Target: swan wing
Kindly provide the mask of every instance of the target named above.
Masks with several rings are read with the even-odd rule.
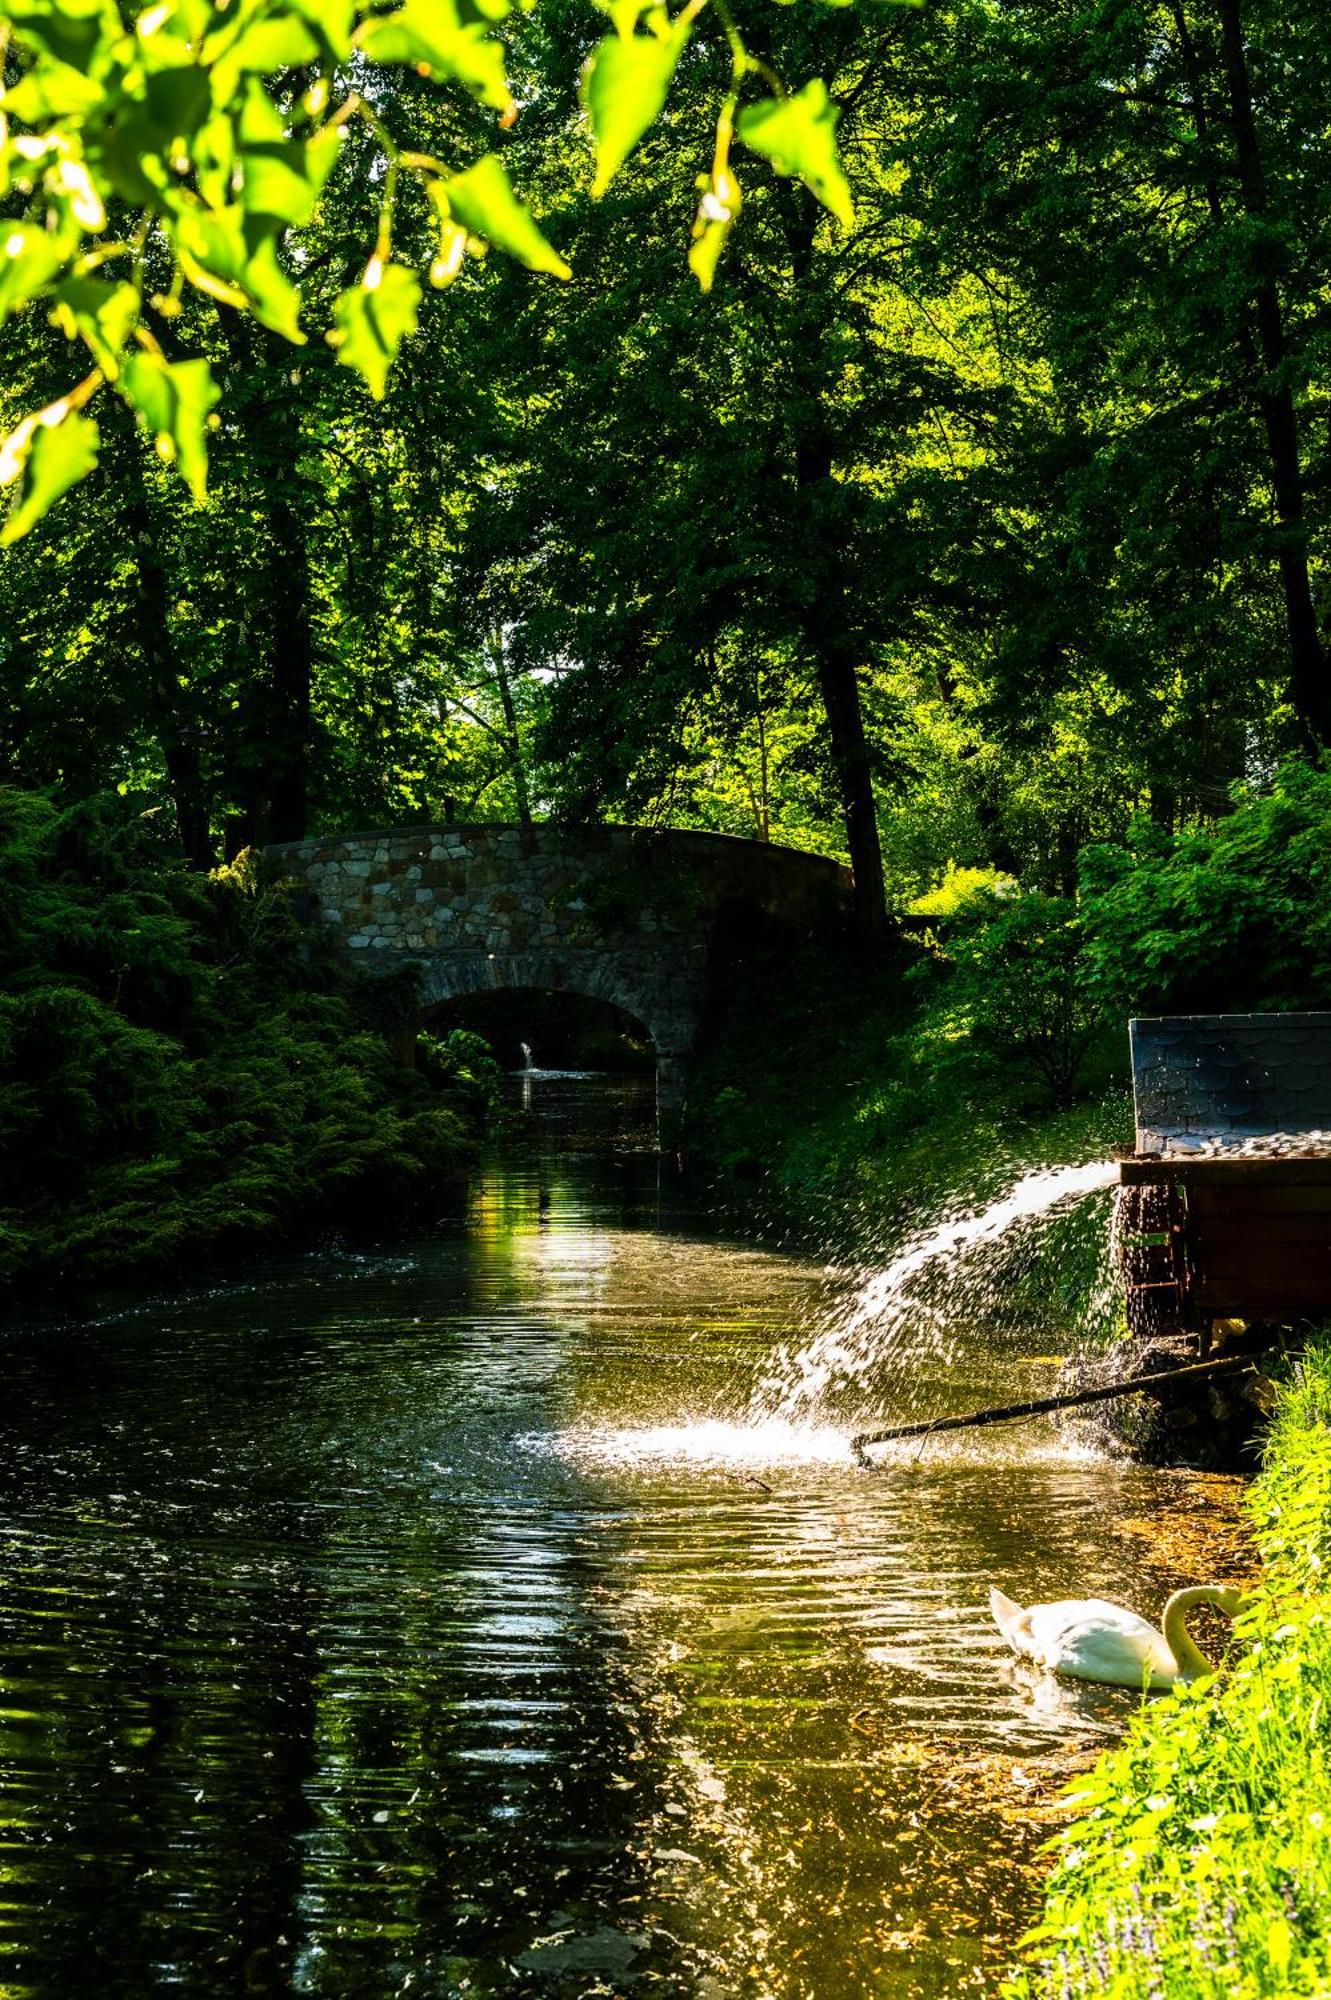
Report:
[[[1158,1688],[1172,1685],[1177,1676],[1177,1665],[1161,1633],[1133,1612],[1103,1600],[1073,1600],[1031,1608],[1029,1614],[1033,1656],[1048,1670],[1078,1679],[1139,1689],[1145,1684]]]

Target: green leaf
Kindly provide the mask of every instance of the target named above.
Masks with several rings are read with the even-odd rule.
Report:
[[[222,210],[187,210],[181,217],[176,230],[177,249],[185,275],[197,288],[232,305],[247,306],[263,324],[297,344],[305,340],[299,326],[300,296],[279,264],[273,222],[265,216],[248,216],[235,205]]]
[[[251,22],[222,59],[238,71],[270,73],[289,67],[297,67],[317,60],[321,46],[308,25],[296,17],[281,15]]]
[[[742,198],[739,182],[731,171],[723,169],[710,176],[699,176],[702,195],[692,232],[693,239],[688,255],[688,262],[704,294],[711,291],[718,262],[741,206]]]
[[[363,20],[353,40],[374,61],[406,63],[421,67],[433,74],[451,77],[463,84],[480,102],[504,112],[513,104],[506,77],[504,45],[490,37],[486,21],[464,22],[454,0],[407,0],[396,12]]]
[[[54,293],[53,323],[70,338],[83,338],[98,365],[109,378],[114,379],[120,368],[120,359],[139,315],[139,300],[134,287],[127,282],[111,282],[91,277],[70,277]]]
[[[854,216],[851,192],[836,150],[835,130],[841,110],[832,104],[823,80],[815,78],[795,97],[763,100],[740,110],[737,133],[745,145],[768,158],[780,174],[800,178],[845,227],[853,226]]]
[[[431,185],[431,194],[444,219],[452,218],[470,233],[519,260],[530,269],[548,272],[566,280],[571,274],[569,266],[542,234],[529,211],[516,195],[500,157],[490,153],[465,172]]]
[[[48,61],[32,69],[4,93],[4,112],[30,125],[36,126],[54,118],[87,116],[105,102],[105,91],[98,81],[72,66],[54,61]]]
[[[334,326],[326,336],[341,362],[358,370],[375,398],[382,399],[390,369],[403,339],[415,331],[421,294],[421,284],[414,270],[400,264],[384,264],[377,258],[372,261],[361,284],[342,292],[334,307]]]
[[[259,79],[251,78],[239,122],[239,154],[242,164],[242,204],[247,213],[267,215],[289,226],[302,226],[311,220],[322,188],[336,159],[340,143],[338,131],[327,132],[306,143],[289,138],[286,126]]]
[[[6,0],[4,14],[17,26],[24,40],[47,55],[86,74],[99,74],[110,48],[124,33],[114,0]]]
[[[287,0],[292,12],[300,15],[321,38],[335,59],[344,60],[350,55],[355,14],[354,0]]]
[[[610,35],[597,46],[583,75],[582,99],[596,145],[596,168],[592,194],[600,196],[665,104],[673,74],[689,34],[688,27],[670,26],[663,34]]]
[[[198,505],[206,498],[207,455],[206,437],[211,411],[221,395],[205,359],[171,363],[152,353],[135,354],[125,362],[120,379],[123,394],[152,434],[160,457],[176,464]]]
[[[31,224],[0,222],[0,325],[15,311],[40,293],[53,279],[66,261],[68,247],[63,238]]]
[[[159,135],[161,151],[174,151],[174,141],[191,136],[209,116],[212,106],[211,84],[207,73],[196,64],[184,64],[148,73],[145,83],[145,95],[148,114]]]
[[[27,418],[0,445],[0,486],[22,477],[18,499],[0,532],[0,547],[7,547],[27,533],[65,491],[80,480],[96,465],[99,441],[97,423],[70,408],[68,397]]]

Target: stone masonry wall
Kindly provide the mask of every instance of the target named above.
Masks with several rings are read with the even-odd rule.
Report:
[[[835,921],[849,912],[850,875],[832,861],[798,851],[707,834],[603,826],[576,829],[541,825],[524,834],[517,826],[482,824],[400,829],[310,840],[268,848],[267,864],[279,877],[293,881],[309,918],[333,927],[341,944],[372,971],[409,959],[420,963],[425,1005],[489,988],[533,987],[610,999],[644,1024],[659,1049],[662,1101],[681,1094],[705,999],[707,967],[714,934],[729,914],[747,907],[805,930]]]

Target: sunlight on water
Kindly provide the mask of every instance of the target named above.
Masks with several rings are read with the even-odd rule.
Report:
[[[639,1464],[653,1468],[680,1462],[696,1468],[733,1469],[787,1467],[802,1465],[845,1465],[853,1462],[849,1438],[833,1426],[772,1420],[751,1424],[705,1419],[693,1422],[614,1429],[576,1429],[551,1438],[526,1441],[538,1448],[554,1449],[559,1455],[583,1466],[600,1464],[620,1469]]]
[[[975,1257],[978,1251],[1039,1228],[1068,1207],[1113,1185],[1119,1169],[1111,1160],[1033,1171],[982,1211],[953,1215],[913,1235],[885,1268],[869,1273],[813,1341],[781,1351],[755,1393],[754,1412],[794,1420],[799,1414],[825,1406],[833,1392],[851,1387],[879,1388],[905,1360],[943,1359],[959,1321],[982,1322],[998,1302],[1005,1279]]]
[[[1220,1571],[1211,1538],[1236,1515],[1239,1483],[1157,1473],[1072,1452],[1049,1424],[961,1433],[890,1448],[871,1474],[850,1457],[854,1419],[830,1406],[762,1407],[754,1390],[812,1343],[863,1321],[855,1419],[884,1383],[910,1416],[1046,1391],[1073,1324],[1044,1283],[1071,1239],[1088,1274],[1106,1223],[1101,1197],[1070,1210],[1016,1337],[975,1301],[1012,1275],[1014,1229],[980,1255],[919,1265],[905,1290],[938,1313],[881,1317],[883,1279],[719,1231],[632,1137],[624,1087],[537,1079],[597,1146],[571,1151],[563,1124],[477,1169],[466,1220],[413,1244],[243,1269],[237,1283],[144,1298],[109,1325],[8,1331],[0,1430],[0,1784],[12,1891],[0,1900],[0,1994],[140,2000],[167,1987],[207,2000],[248,1992],[362,1996],[425,1992],[501,2000],[990,2000],[1034,1904],[1035,1852],[1052,1830],[1045,1808],[1082,1759],[1134,1713],[1135,1694],[1022,1673],[988,1614],[991,1579],[1026,1603],[1091,1592],[1155,1615],[1173,1587]]]

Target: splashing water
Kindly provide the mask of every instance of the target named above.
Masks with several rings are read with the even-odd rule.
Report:
[[[775,1418],[792,1424],[827,1406],[838,1392],[872,1386],[878,1399],[906,1363],[923,1355],[942,1360],[963,1315],[972,1320],[993,1309],[996,1288],[992,1272],[974,1267],[974,1254],[983,1247],[1041,1224],[1065,1207],[1114,1184],[1118,1169],[1112,1160],[1033,1171],[982,1211],[951,1216],[913,1235],[889,1265],[867,1276],[829,1325],[813,1341],[793,1351],[786,1349],[754,1392],[752,1419]]]
[[[532,1449],[553,1449],[573,1462],[612,1468],[657,1470],[675,1464],[722,1472],[743,1472],[756,1468],[828,1465],[848,1466],[853,1462],[850,1442],[844,1432],[828,1425],[788,1422],[775,1417],[762,1422],[737,1422],[703,1417],[693,1422],[608,1429],[601,1427],[567,1430],[552,1440],[548,1436],[523,1441]]]

